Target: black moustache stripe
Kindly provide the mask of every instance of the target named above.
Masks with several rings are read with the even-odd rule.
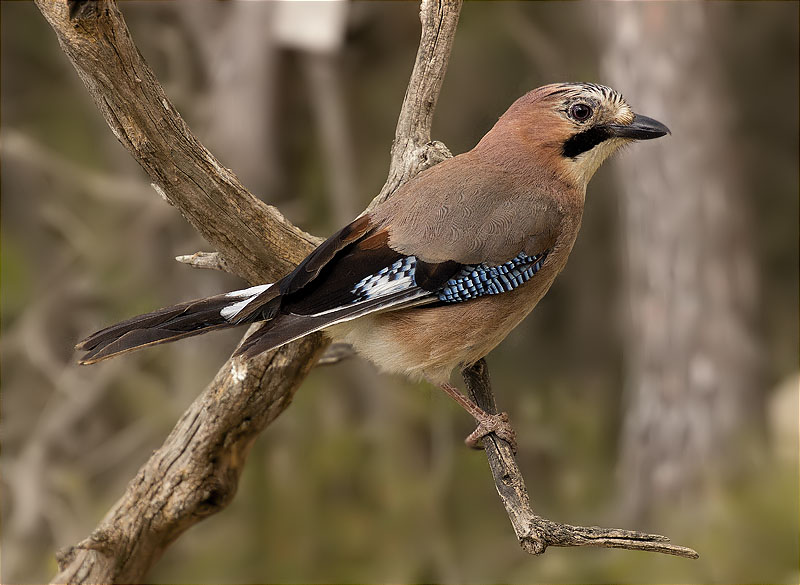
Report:
[[[595,126],[574,135],[564,142],[563,149],[563,156],[570,158],[574,158],[587,151],[611,137],[612,135],[609,129],[603,126]]]

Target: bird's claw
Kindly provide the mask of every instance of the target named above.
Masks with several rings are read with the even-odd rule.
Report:
[[[508,413],[504,412],[497,414],[492,414],[484,413],[484,417],[478,418],[478,426],[464,441],[467,446],[474,449],[483,449],[482,440],[488,435],[492,433],[509,444],[514,454],[517,452],[517,444],[515,432],[511,424]]]

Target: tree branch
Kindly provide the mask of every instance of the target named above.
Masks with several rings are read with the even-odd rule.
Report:
[[[90,1],[93,10],[74,8],[81,3],[69,2],[76,14],[75,20],[69,20],[67,1],[37,0],[36,4],[56,33],[60,44],[114,134],[148,174],[157,190],[170,204],[174,205],[196,230],[223,255],[234,273],[253,283],[274,281],[288,272],[320,242],[287,221],[277,209],[262,202],[247,191],[232,172],[224,167],[195,137],[168,99],[153,72],[138,52],[116,3],[110,0]]]
[[[70,59],[112,131],[151,177],[155,190],[179,211],[217,251],[226,268],[253,283],[272,282],[285,274],[304,258],[320,240],[291,225],[277,210],[255,198],[199,143],[172,105],[134,44],[114,1],[37,0],[36,4],[57,35],[61,48]],[[52,582],[88,583],[138,582],[179,534],[206,517],[223,509],[232,499],[249,449],[258,434],[290,404],[294,392],[328,343],[318,333],[248,361],[228,360],[208,387],[179,420],[169,437],[137,474],[119,500],[88,538],[58,554],[60,571]],[[451,48],[460,6],[459,1],[423,0],[421,14],[423,29],[421,45],[400,120],[415,131],[415,139],[404,140],[400,129],[392,151],[392,168],[397,178],[380,192],[385,198],[422,168],[418,161],[406,169],[399,160],[411,160],[421,137],[430,136],[431,117]],[[415,102],[428,103],[426,116],[414,115]],[[420,78],[429,75],[433,64],[436,83]]]
[[[230,359],[204,392],[182,416],[162,446],[156,451],[128,485],[124,494],[87,538],[57,555],[61,571],[52,581],[56,583],[139,583],[149,568],[172,542],[191,526],[226,507],[233,498],[249,450],[259,433],[275,419],[290,403],[295,391],[325,347],[320,334],[314,334],[276,352],[271,352],[247,363]]]
[[[404,98],[391,151],[391,162],[387,180],[380,192],[369,205],[367,211],[390,197],[398,187],[417,174],[452,155],[445,145],[438,141],[431,141],[431,131],[433,115],[445,74],[462,4],[461,0],[422,0],[420,14],[422,25],[422,35],[413,70]]]
[[[521,547],[528,553],[536,555],[544,553],[548,546],[572,547],[577,546],[591,546],[657,552],[689,558],[698,558],[698,553],[690,548],[669,544],[669,537],[629,530],[576,526],[557,523],[537,515],[532,511],[527,489],[510,445],[492,433],[483,439],[484,447],[494,479],[496,488],[514,529]],[[497,410],[485,359],[481,359],[476,364],[462,372],[471,398],[485,411],[494,414]]]

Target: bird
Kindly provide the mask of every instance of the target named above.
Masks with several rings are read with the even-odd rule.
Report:
[[[440,162],[406,182],[388,199],[368,210],[324,241],[292,271],[278,281],[187,302],[128,319],[94,333],[75,346],[85,352],[79,363],[92,364],[133,350],[225,328],[260,323],[233,354],[244,361],[321,329],[334,340],[347,343],[385,372],[401,374],[440,387],[476,419],[478,426],[465,442],[475,448],[490,431],[512,442],[514,433],[506,413],[487,414],[450,383],[451,372],[469,367],[492,351],[536,306],[565,266],[579,232],[588,183],[603,161],[631,142],[663,137],[671,132],[662,122],[634,112],[620,93],[597,83],[572,82],[544,85],[518,98],[471,150]]]

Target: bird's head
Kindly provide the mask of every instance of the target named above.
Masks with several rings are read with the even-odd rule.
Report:
[[[634,112],[619,93],[605,86],[589,83],[561,83],[544,86],[534,90],[517,100],[501,118],[496,126],[501,132],[497,138],[521,141],[526,146],[525,151],[534,153],[537,159],[536,163],[551,166],[554,173],[578,187],[584,188],[600,165],[612,154],[625,145],[633,141],[658,138],[671,132],[663,123]]]

